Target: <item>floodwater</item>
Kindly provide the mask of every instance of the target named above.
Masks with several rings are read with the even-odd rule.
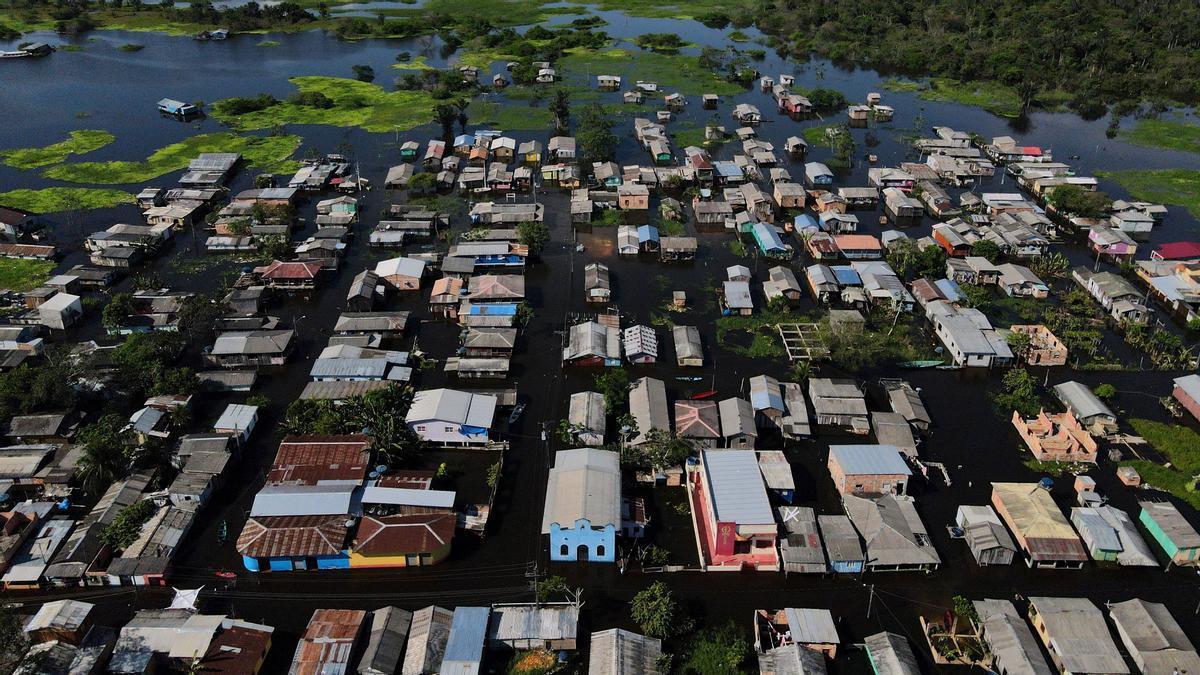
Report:
[[[214,571],[242,569],[232,545],[279,438],[269,431],[304,385],[310,364],[328,338],[352,276],[388,254],[364,246],[383,206],[397,196],[378,190],[362,195],[362,219],[338,276],[311,297],[276,303],[267,311],[298,327],[300,347],[288,368],[262,374],[256,392],[272,399],[253,442],[225,488],[199,519],[178,558],[176,587],[206,586],[203,608],[276,625],[275,647],[265,672],[280,672],[312,609],[319,607],[447,606],[527,600],[534,566],[548,572],[539,527],[546,472],[557,443],[540,441],[540,431],[564,417],[568,395],[588,388],[594,372],[559,368],[562,331],[570,314],[592,311],[582,299],[582,268],[590,260],[603,260],[612,270],[615,303],[629,325],[661,316],[673,290],[686,290],[691,310],[671,320],[700,327],[708,358],[703,383],[678,382],[667,331],[658,329],[665,363],[631,368],[634,375],[664,378],[672,400],[715,387],[723,398],[744,391],[744,379],[763,372],[786,378],[785,362],[742,358],[716,346],[714,290],[728,265],[746,261],[760,282],[766,275],[766,261],[737,259],[728,251],[729,235],[700,235],[700,256],[693,264],[669,266],[654,261],[619,258],[613,254],[614,229],[599,228],[577,235],[585,250],[578,254],[563,194],[542,194],[552,235],[543,263],[529,268],[526,287],[537,315],[521,336],[511,381],[529,408],[507,436],[511,443],[486,539],[461,534],[449,562],[428,569],[240,576],[232,585],[219,581]],[[1014,594],[1086,596],[1099,603],[1137,597],[1166,603],[1188,633],[1200,636],[1196,579],[1189,571],[1090,566],[1082,571],[1027,570],[1024,566],[978,568],[962,542],[950,540],[946,530],[958,505],[988,503],[990,480],[1038,480],[1023,464],[1009,421],[994,414],[988,397],[1000,376],[983,372],[916,371],[902,374],[921,390],[936,423],[922,454],[949,467],[952,487],[937,477],[914,486],[919,508],[944,564],[937,573],[869,574],[861,578],[688,572],[663,575],[703,626],[734,620],[745,629],[755,608],[794,606],[827,607],[838,617],[844,641],[853,643],[880,629],[907,634],[926,667],[933,668],[920,642],[917,615],[939,616],[954,596],[1011,598]],[[83,160],[138,159],[187,136],[221,129],[212,119],[187,124],[159,117],[153,104],[162,97],[204,101],[269,92],[281,98],[292,93],[286,78],[297,75],[349,76],[352,64],[371,64],[387,88],[396,54],[405,50],[438,67],[449,63],[436,39],[337,41],[321,33],[237,36],[219,43],[139,33],[97,32],[77,41],[84,49],[0,66],[0,147],[40,146],[62,139],[71,129],[108,129],[118,140]],[[1104,138],[1105,120],[1085,121],[1071,114],[1038,113],[1013,122],[961,105],[933,103],[882,89],[880,74],[819,61],[797,65],[770,52],[758,66],[764,74],[795,73],[799,87],[835,87],[854,102],[877,90],[898,111],[893,124],[854,132],[860,155],[838,185],[866,185],[866,151],[879,155],[879,166],[892,166],[914,155],[902,137],[916,126],[945,125],[989,137],[1008,133],[1071,161],[1083,176],[1099,169],[1200,167],[1197,155],[1147,149]],[[585,590],[587,630],[630,625],[626,602],[653,579],[607,566],[550,566]],[[289,126],[310,147],[329,152],[348,144],[364,176],[379,185],[388,166],[397,162],[397,142],[430,139],[440,132],[431,126],[393,134],[310,126]],[[1050,385],[1072,379],[1117,385],[1122,415],[1164,419],[1156,399],[1169,392],[1171,372],[1079,373],[1056,368],[1047,375]],[[148,270],[176,288],[213,291],[222,273],[240,264],[203,265],[202,238],[185,233]],[[841,509],[824,465],[828,444],[847,439],[823,433],[815,439],[785,448],[795,466],[799,502],[833,514]],[[731,45],[724,33],[689,21],[632,18],[603,11],[608,33],[624,39],[648,32],[675,32],[694,44]],[[784,139],[823,121],[796,122],[775,113],[769,96],[755,88],[722,100],[718,118],[732,130],[732,106],[752,102],[765,112],[759,134],[782,149]],[[454,353],[457,329],[427,320],[422,299],[392,300],[387,308],[414,311],[405,349],[415,341],[440,360]],[[77,249],[86,234],[116,222],[136,222],[135,207],[56,215],[55,234],[64,249]],[[680,531],[681,517],[656,503],[652,535],[681,564],[695,563],[690,532]],[[97,599],[116,618],[138,606],[162,606],[163,592],[142,591]],[[1175,207],[1151,243],[1197,236],[1198,223],[1183,210]],[[1116,506],[1133,511],[1138,494],[1117,485],[1111,464],[1104,463],[1092,474]],[[58,185],[38,174],[0,166],[0,190]],[[647,162],[633,138],[631,116],[619,120],[621,164]],[[710,115],[695,98],[670,126],[703,125]],[[865,658],[850,648],[833,666],[833,672],[868,672]],[[208,403],[196,427],[212,420],[222,405],[245,397],[233,394]],[[421,388],[448,384],[438,369],[419,373]],[[99,311],[72,338],[99,337]],[[864,231],[878,234],[877,213],[858,212]],[[1063,508],[1070,506],[1069,480],[1060,480],[1054,492]],[[242,171],[231,184],[234,192],[250,187],[254,172]],[[1063,246],[1075,263],[1091,259],[1080,245]],[[312,232],[313,199],[301,209],[308,223],[297,238]],[[980,190],[1014,190],[999,176]],[[146,45],[134,54],[115,49],[128,41]],[[85,259],[77,250],[61,262],[64,269]],[[230,542],[217,540],[220,521],[228,522]],[[516,132],[517,139],[548,138],[550,133]],[[153,185],[172,186],[179,172],[152,181]],[[733,154],[736,142],[714,151],[719,159]],[[783,160],[795,177],[803,173],[800,163]],[[829,151],[815,148],[809,158],[822,162]],[[1103,183],[1102,190],[1124,197],[1119,186]],[[204,271],[182,274],[180,260]],[[460,213],[454,220],[455,232],[467,227]],[[929,219],[909,236],[929,233]],[[262,40],[277,40],[279,47],[256,47]],[[876,393],[871,409],[887,409]],[[23,38],[62,41],[49,34]],[[866,373],[866,380],[897,373]]]

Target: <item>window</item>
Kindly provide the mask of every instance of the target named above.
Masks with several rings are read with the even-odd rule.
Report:
[[[569,555],[569,547],[566,543],[560,546],[560,556],[566,557],[565,556]]]
[[[605,546],[603,545],[598,545],[596,548],[596,556],[601,557],[605,555]]]

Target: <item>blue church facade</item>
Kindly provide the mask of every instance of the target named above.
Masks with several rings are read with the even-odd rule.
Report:
[[[557,523],[550,523],[550,560],[557,562],[616,562],[616,526],[612,523],[594,528],[588,519],[577,519],[572,527],[564,527]]]

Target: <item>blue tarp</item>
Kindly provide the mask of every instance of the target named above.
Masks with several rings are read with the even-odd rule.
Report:
[[[848,266],[840,266],[831,268],[839,285],[846,286],[862,286],[861,278],[856,270]]]
[[[476,304],[471,304],[469,314],[474,315],[507,316],[517,314],[517,304],[488,304],[484,305]]]

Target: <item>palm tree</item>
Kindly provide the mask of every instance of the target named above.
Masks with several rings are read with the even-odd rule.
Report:
[[[437,123],[441,126],[443,139],[449,143],[453,136],[454,124],[458,120],[460,112],[458,107],[451,103],[442,103],[434,106],[433,111],[433,121]]]
[[[456,119],[462,133],[466,133],[466,127],[469,119],[467,112],[470,102],[468,99],[461,98],[455,101],[455,106],[457,110]]]

